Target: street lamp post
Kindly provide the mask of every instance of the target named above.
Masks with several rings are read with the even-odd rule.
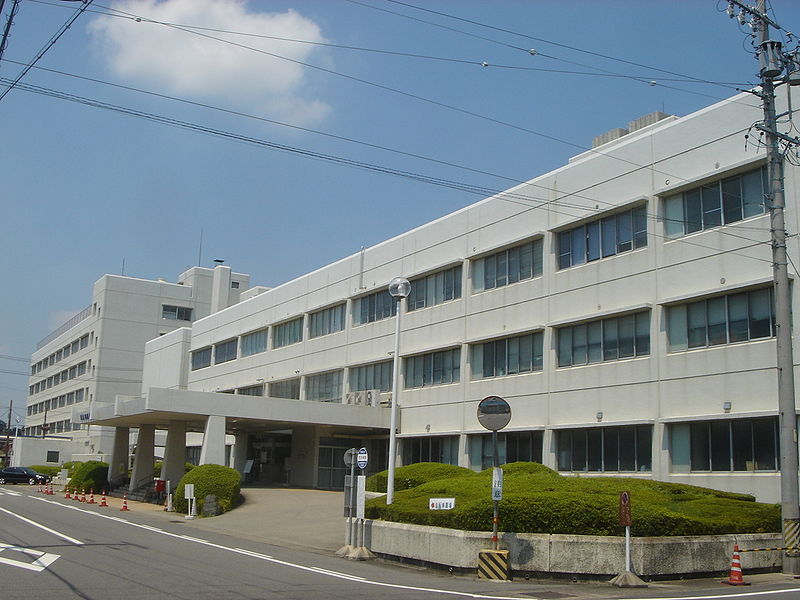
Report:
[[[392,394],[388,459],[388,474],[386,504],[392,504],[394,493],[394,481],[396,457],[396,435],[399,392],[399,369],[400,359],[399,355],[400,343],[400,333],[402,306],[402,300],[409,295],[411,287],[410,283],[406,278],[396,277],[389,284],[389,293],[396,301],[396,323],[393,360]]]

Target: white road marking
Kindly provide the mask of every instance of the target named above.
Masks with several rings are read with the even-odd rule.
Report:
[[[204,545],[304,571],[311,572],[326,576],[379,587],[431,593],[470,598],[481,600],[537,600],[529,596],[499,596],[395,584],[370,580],[357,576],[324,569],[317,567],[311,567],[278,559],[271,556],[239,548],[228,547],[195,537],[173,533],[111,516],[50,500],[36,497],[37,500],[85,513],[90,515],[124,523],[131,526],[155,532],[159,534]],[[671,598],[631,598],[625,600],[711,600],[723,598],[735,598],[748,596],[767,595],[798,592],[798,588],[731,594],[709,595],[690,597],[690,596]]]
[[[0,511],[8,514],[25,522],[50,533],[71,543],[78,545],[83,545],[83,542],[52,529],[45,526],[32,520],[0,507]]]
[[[60,555],[42,552],[28,548],[23,548],[0,543],[0,553],[4,550],[9,550],[23,553],[30,556],[36,557],[34,561],[30,563],[0,557],[0,564],[4,564],[38,572],[40,572],[45,569],[56,560],[61,557]]]

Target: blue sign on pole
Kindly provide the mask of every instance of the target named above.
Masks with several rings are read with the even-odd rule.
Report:
[[[362,447],[358,451],[356,459],[356,462],[359,469],[365,469],[368,463],[368,454],[367,449]]]

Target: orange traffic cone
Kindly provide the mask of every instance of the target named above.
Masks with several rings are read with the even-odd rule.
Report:
[[[48,495],[55,495],[55,491],[54,493],[52,482],[51,484],[50,482],[48,490],[49,489]]]
[[[65,487],[65,499],[71,499],[70,489],[67,487]]]
[[[73,499],[76,501],[80,501],[80,494],[78,489],[74,487],[73,492]]]
[[[99,505],[99,507],[108,507],[109,505],[107,504],[105,490],[103,490],[102,495],[101,502]]]
[[[738,544],[735,544],[733,552],[731,566],[728,580],[720,582],[720,583],[736,586],[741,586],[750,585],[750,583],[743,580],[739,552]]]
[[[37,493],[42,493],[42,484],[40,483],[39,482],[38,487]]]
[[[82,491],[80,501],[85,503],[87,501],[85,492],[85,488],[83,488]]]
[[[124,495],[123,498],[123,503],[121,508],[120,511],[129,511],[128,505],[127,502],[127,495]]]
[[[88,502],[88,504],[96,504],[93,493],[93,488],[90,488],[90,496]]]

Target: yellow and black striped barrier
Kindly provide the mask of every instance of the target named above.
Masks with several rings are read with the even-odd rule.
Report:
[[[769,548],[763,548],[743,549],[739,549],[740,553],[750,552],[773,551],[781,551],[800,552],[800,547],[773,547]]]
[[[509,551],[505,550],[480,550],[478,558],[478,579],[506,580],[510,580],[510,566]]]

